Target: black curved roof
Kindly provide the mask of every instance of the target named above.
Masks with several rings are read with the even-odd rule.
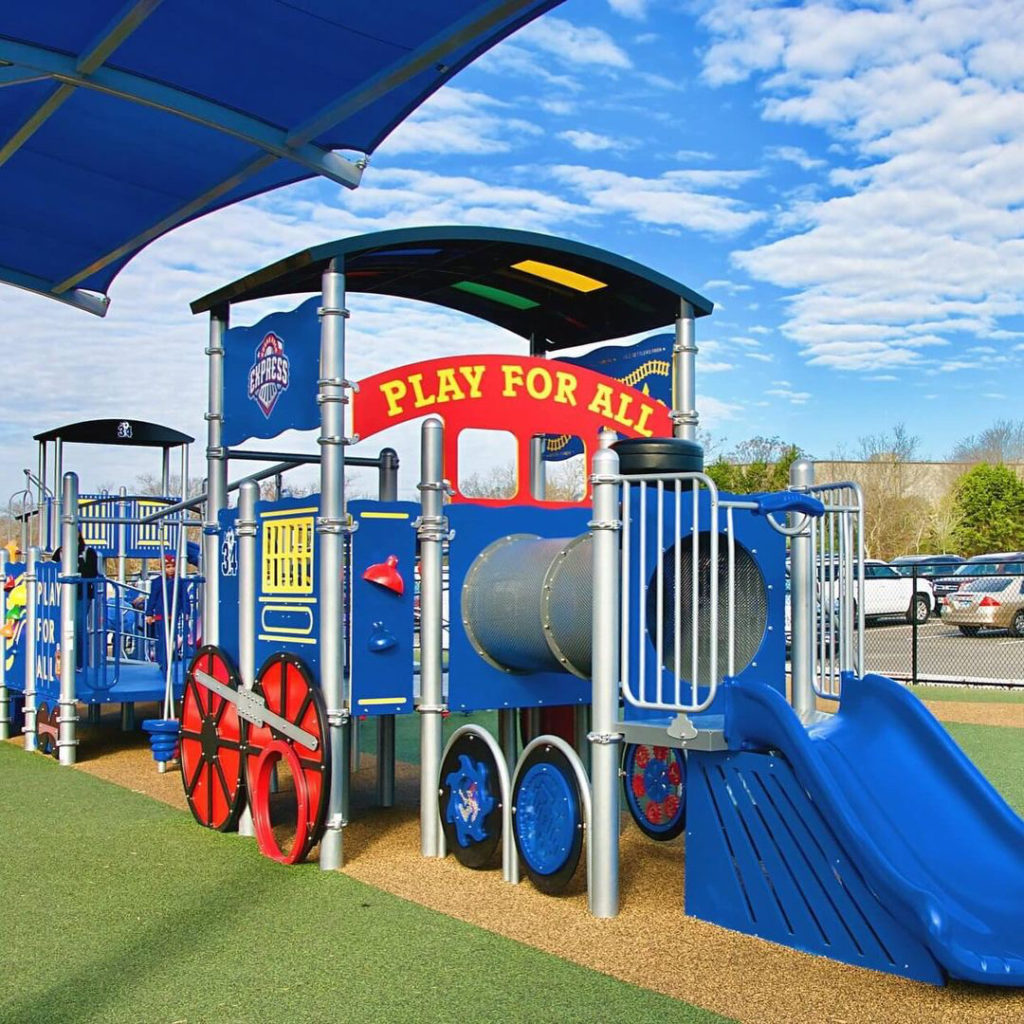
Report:
[[[531,341],[531,351],[540,352],[618,338],[671,325],[679,314],[681,300],[689,303],[698,317],[710,314],[714,303],[685,286],[634,261],[582,243],[536,233],[489,227],[444,226],[410,228],[351,237],[306,249],[233,282],[191,303],[192,312],[199,313],[254,299],[321,291],[321,276],[333,259],[345,276],[346,290],[415,299],[454,309],[499,325]]]
[[[195,438],[174,429],[145,421],[125,418],[121,419],[96,419],[70,424],[34,435],[35,440],[41,442],[59,440],[66,443],[72,443],[154,447],[169,447],[192,443]]]

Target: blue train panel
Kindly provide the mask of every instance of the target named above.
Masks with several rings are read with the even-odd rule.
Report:
[[[475,650],[464,627],[461,604],[462,590],[467,574],[481,551],[498,539],[515,534],[532,534],[540,538],[571,538],[587,533],[591,512],[590,508],[549,509],[524,506],[498,508],[461,504],[450,507],[445,511],[455,535],[449,547],[450,604],[449,621],[450,644],[448,682],[448,707],[453,710],[466,711],[511,708],[546,707],[589,703],[591,699],[591,682],[566,672],[540,671],[520,674],[501,670],[486,662]]]
[[[257,590],[255,636],[256,669],[272,654],[281,651],[290,651],[303,660],[315,677],[319,679],[319,576],[318,539],[315,527],[320,503],[318,494],[299,498],[284,498],[271,502],[257,502],[256,569]]]
[[[418,503],[409,502],[352,501],[347,507],[357,527],[350,540],[350,574],[346,597],[350,615],[350,671],[352,712],[359,715],[403,714],[413,712],[415,663],[414,640],[417,595],[416,574],[416,532],[412,525],[421,511]]]
[[[238,575],[238,539],[236,530],[237,508],[220,510],[218,515],[220,547],[218,565],[206,568],[208,572],[217,572],[219,577],[219,629],[218,646],[228,653],[236,664],[238,660],[238,606],[239,598]]]
[[[116,523],[82,523],[82,533],[86,543],[93,547],[102,558],[119,556],[120,532],[124,530],[125,556],[129,558],[159,558],[162,552],[176,552],[178,542],[178,527],[157,521],[149,524],[130,523],[123,527]],[[107,519],[142,519],[181,499],[176,497],[131,498],[123,499],[116,495],[102,494],[86,494],[79,497],[80,515],[86,519],[93,517]],[[197,561],[190,556],[190,561]]]
[[[696,646],[692,641],[693,494],[688,490],[681,492],[677,518],[676,497],[668,487],[660,501],[663,509],[661,535],[658,528],[658,503],[653,485],[647,488],[646,527],[641,531],[639,487],[633,486],[631,500],[629,615],[630,687],[647,701],[657,701],[659,680],[663,701],[674,696],[676,668],[682,682],[682,703],[692,703],[693,655],[696,647],[699,700],[705,699],[713,659],[707,612],[710,602],[710,497],[706,489],[699,492],[698,521],[701,526],[696,555],[700,627]],[[744,510],[734,510],[736,588],[735,647],[736,679],[761,681],[785,694],[785,538],[762,517]],[[720,679],[728,673],[728,554],[725,513],[720,510],[719,539],[717,673]],[[665,713],[637,707],[625,701],[625,720],[641,721],[660,720]],[[674,624],[677,596],[682,625],[678,639]],[[720,695],[708,710],[709,715],[722,713]],[[659,568],[662,580],[662,602],[660,610],[657,601]],[[675,595],[677,570],[679,574],[679,595]],[[661,650],[659,659],[659,622]]]

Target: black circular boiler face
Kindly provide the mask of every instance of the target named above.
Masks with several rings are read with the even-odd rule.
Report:
[[[717,567],[712,566],[710,535],[704,531],[698,537],[695,591],[693,542],[690,537],[682,538],[663,552],[659,572],[656,567],[648,579],[645,602],[647,635],[655,650],[661,649],[663,667],[686,680],[692,680],[695,639],[697,655],[697,682],[703,686],[709,683],[712,657],[711,637],[712,579],[717,578],[717,679],[721,679],[728,671],[729,637],[729,557],[725,534],[719,535]],[[735,545],[735,671],[737,675],[754,661],[767,627],[767,589],[763,575],[755,559],[738,541]],[[693,611],[695,600],[697,609],[697,630],[693,629]],[[680,625],[677,645],[676,620]]]

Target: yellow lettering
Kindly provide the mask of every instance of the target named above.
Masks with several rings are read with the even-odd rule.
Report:
[[[526,376],[526,388],[530,397],[536,400],[545,400],[550,396],[553,388],[553,382],[550,374],[545,367],[533,367]]]
[[[485,367],[482,365],[472,365],[470,366],[460,366],[459,371],[469,386],[469,398],[482,398],[480,386]]]
[[[438,371],[438,378],[437,401],[441,403],[452,401],[460,401],[466,397],[455,377],[455,370],[451,368],[443,368]]]
[[[502,397],[515,397],[517,393],[517,388],[523,387],[523,373],[521,365],[515,364],[503,364],[501,368],[504,378],[504,387],[502,393]]]
[[[556,371],[557,389],[554,399],[555,403],[568,404],[572,406],[576,406],[575,390],[578,382],[576,378],[564,371]]]
[[[380,385],[380,389],[384,396],[388,405],[388,416],[393,417],[401,414],[402,408],[399,401],[407,395],[407,389],[405,383],[401,380],[393,380],[385,382]]]
[[[589,411],[606,416],[610,419],[614,418],[611,402],[613,393],[611,387],[602,383],[598,383],[596,389],[594,397],[587,407]]]
[[[633,421],[626,417],[626,413],[633,400],[632,396],[626,393],[620,393],[619,398],[619,406],[615,418],[616,422],[625,427],[633,427]]]
[[[418,409],[432,405],[436,402],[436,395],[432,395],[428,398],[424,396],[422,385],[422,374],[413,374],[408,377],[409,382],[412,386],[414,398],[414,407]]]
[[[638,434],[645,437],[649,437],[653,435],[653,430],[646,428],[646,423],[654,411],[654,407],[647,404],[642,405],[634,428]]]

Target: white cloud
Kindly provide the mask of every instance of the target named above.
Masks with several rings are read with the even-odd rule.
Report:
[[[772,160],[792,163],[804,170],[810,170],[825,166],[827,162],[819,158],[811,158],[804,149],[794,146],[771,146],[766,148],[765,155],[767,159]]]
[[[450,87],[438,91],[394,131],[379,148],[378,153],[392,157],[400,154],[421,153],[454,154],[491,154],[509,151],[522,137],[541,135],[541,129],[527,120],[506,115],[507,104],[480,92],[470,92]]]
[[[592,27],[581,27],[559,17],[547,16],[527,25],[516,34],[517,43],[531,45],[572,65],[622,69],[631,67],[632,63],[629,57],[605,31]]]
[[[748,358],[767,363],[774,362],[774,356],[768,353],[753,352],[744,353]]]
[[[616,12],[625,17],[641,21],[645,19],[647,12],[648,0],[608,0],[609,6]]]
[[[737,200],[698,190],[689,186],[685,177],[668,173],[659,177],[647,178],[587,167],[562,165],[551,168],[550,172],[555,180],[583,195],[593,208],[603,213],[626,213],[642,223],[668,229],[687,229],[714,235],[727,235],[741,232],[765,216]]]
[[[1019,53],[1024,45],[1024,24],[1016,0],[909,0],[877,7],[847,7],[819,0],[793,5],[777,0],[721,0],[703,5],[702,22],[713,40],[704,55],[703,76],[713,86],[752,78],[762,94],[762,117],[824,132],[834,140],[838,164],[830,173],[831,194],[791,196],[774,217],[775,239],[734,255],[735,264],[755,278],[790,290],[788,321],[782,327],[815,365],[864,370],[931,362],[926,348],[973,335],[983,341],[998,340],[1005,318],[1024,315],[1024,89]],[[805,165],[796,146],[766,149],[766,156]]]
[[[622,148],[622,141],[607,136],[588,131],[568,130],[559,133],[558,137],[567,141],[575,148],[582,151],[592,152],[617,148]]]
[[[765,390],[765,394],[786,399],[791,403],[797,405],[805,404],[811,397],[810,392],[800,392],[784,387],[778,387]]]

